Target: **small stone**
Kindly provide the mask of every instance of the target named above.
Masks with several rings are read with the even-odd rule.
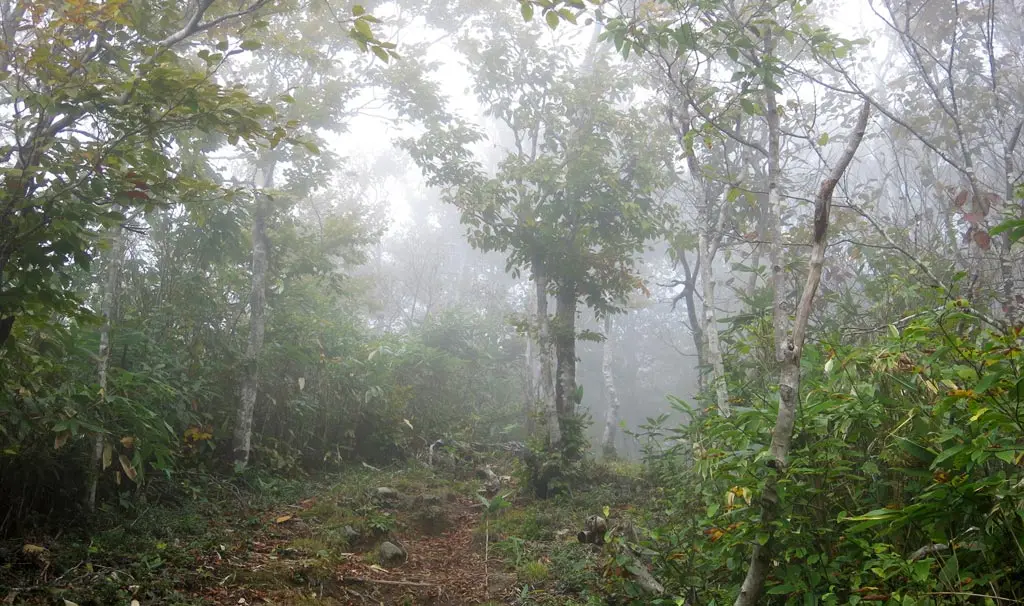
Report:
[[[347,525],[342,528],[341,533],[342,535],[347,541],[352,542],[356,540],[360,537],[360,533],[350,525]]]
[[[430,505],[420,509],[414,518],[421,530],[427,534],[436,536],[445,532],[450,526],[450,522],[444,508],[438,505]]]
[[[379,554],[381,563],[387,565],[394,565],[403,562],[407,557],[406,551],[402,548],[389,541],[386,541],[380,545]]]
[[[440,495],[432,494],[424,494],[417,496],[416,501],[417,505],[421,507],[438,506],[442,504],[443,500]]]
[[[395,489],[388,487],[380,487],[376,489],[376,496],[381,499],[386,500],[396,500],[400,497],[400,493]]]
[[[515,575],[503,573],[492,573],[488,575],[487,584],[487,589],[489,594],[496,595],[501,595],[510,589],[515,586],[517,579]]]

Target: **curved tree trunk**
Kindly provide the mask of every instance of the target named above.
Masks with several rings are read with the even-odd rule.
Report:
[[[613,358],[614,342],[612,338],[612,320],[610,315],[605,317],[604,324],[605,339],[603,347],[602,369],[608,403],[605,419],[605,425],[602,440],[602,452],[605,458],[614,458],[616,454],[615,441],[617,432],[620,403],[618,397],[614,381],[613,366]]]
[[[781,312],[781,293],[776,292],[775,305],[776,352],[780,364],[779,385],[779,408],[770,446],[769,466],[773,469],[767,480],[761,499],[761,529],[770,536],[765,544],[755,543],[747,573],[734,606],[752,606],[759,602],[770,570],[774,545],[773,526],[778,514],[777,476],[785,471],[790,450],[799,400],[801,356],[812,304],[822,275],[833,191],[852,160],[865,134],[871,104],[866,102],[861,108],[855,128],[841,157],[826,179],[822,182],[815,200],[812,246],[806,279],[794,320],[792,331],[786,337],[785,318]],[[769,197],[776,212],[772,220],[775,226],[780,226],[782,205],[779,191],[779,115],[774,93],[768,92],[767,117],[769,129]],[[772,235],[772,260],[777,290],[785,283],[781,262],[781,230],[776,229]],[[773,52],[771,32],[766,33],[766,55]]]

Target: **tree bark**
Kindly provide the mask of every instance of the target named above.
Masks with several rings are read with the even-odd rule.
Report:
[[[575,284],[566,283],[559,286],[556,298],[556,324],[554,335],[557,369],[555,388],[555,403],[560,430],[563,439],[575,413],[576,377],[576,353],[575,349],[576,339],[575,322],[577,298]]]
[[[110,334],[117,296],[124,246],[123,228],[118,224],[110,229],[109,239],[110,243],[110,258],[100,307],[103,323],[101,327],[97,361],[97,368],[101,410],[106,407],[108,378],[111,344]],[[91,512],[95,511],[98,486],[103,460],[104,436],[97,432],[93,437],[93,448],[91,452],[85,506],[87,511]],[[115,212],[121,209],[115,204],[112,208]]]
[[[778,476],[785,471],[792,439],[799,399],[801,357],[812,304],[821,279],[825,253],[833,192],[852,160],[864,136],[872,104],[865,102],[861,107],[855,128],[840,159],[820,187],[815,200],[812,244],[807,276],[797,309],[791,333],[783,340],[780,336],[776,343],[777,355],[780,362],[779,394],[779,408],[769,450],[771,457],[768,464],[772,468],[761,499],[761,528],[769,534],[769,540],[763,545],[755,543],[748,571],[735,602],[735,606],[752,606],[759,601],[770,569],[774,544],[773,525],[778,516],[778,499],[777,488]],[[779,119],[778,110],[773,93],[769,93],[767,110],[769,130],[769,195],[779,199],[778,187],[779,165]],[[778,233],[772,244],[774,265],[781,257]],[[786,333],[778,328],[784,318],[775,315],[776,335]],[[771,48],[771,32],[766,35],[766,47]],[[772,221],[781,221],[778,214]],[[776,292],[776,301],[781,300]]]
[[[700,392],[705,388],[706,350],[705,345],[706,341],[702,327],[702,323],[697,315],[695,297],[697,276],[701,266],[701,254],[698,246],[696,267],[691,271],[686,255],[684,251],[679,251],[679,258],[684,270],[684,278],[683,291],[676,297],[683,300],[686,306],[687,316],[696,353],[698,366],[697,381],[697,387]]]
[[[614,341],[612,337],[613,326],[611,316],[605,316],[604,323],[605,340],[603,346],[602,370],[607,397],[607,408],[605,418],[605,425],[601,443],[603,456],[607,458],[615,458],[616,454],[615,442],[617,431],[620,404],[614,381],[613,366]]]
[[[259,360],[263,347],[266,321],[265,305],[269,247],[269,242],[266,231],[266,202],[264,192],[256,191],[254,201],[255,205],[252,228],[252,269],[250,303],[250,328],[241,381],[240,400],[234,436],[233,446],[236,469],[240,470],[246,467],[250,459],[253,421],[259,385]],[[264,170],[263,188],[272,188],[276,162],[271,160]]]
[[[536,306],[537,339],[539,370],[539,390],[540,400],[539,404],[545,415],[547,427],[548,439],[551,446],[560,445],[562,436],[557,412],[553,370],[551,325],[548,313],[548,278],[542,262],[536,260],[533,265],[534,275]]]
[[[702,257],[701,273],[704,303],[703,307],[704,323],[702,330],[707,339],[707,357],[712,367],[711,383],[715,391],[717,408],[720,414],[727,418],[730,414],[728,387],[726,381],[721,343],[715,306],[716,296],[716,281],[714,276],[713,265],[722,233],[726,211],[726,202],[723,196],[714,227],[707,225],[701,226],[698,240]],[[712,234],[707,233],[710,229],[714,230]],[[710,207],[707,216],[710,220]]]
[[[524,424],[527,436],[532,436],[535,430],[535,421],[534,417],[537,403],[540,399],[540,368],[537,358],[537,351],[535,346],[536,336],[536,331],[532,329],[528,331],[525,352],[525,383],[524,406]],[[528,311],[527,316],[529,325],[536,317],[536,301],[534,296],[530,296],[527,303]]]

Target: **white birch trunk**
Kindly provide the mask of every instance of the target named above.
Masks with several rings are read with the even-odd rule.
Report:
[[[253,252],[250,303],[250,328],[241,381],[240,400],[234,435],[233,448],[236,469],[240,470],[245,468],[249,461],[251,450],[253,420],[259,385],[259,360],[263,347],[266,321],[265,306],[269,245],[266,229],[265,203],[262,192],[256,192],[252,229],[252,248]],[[265,169],[263,180],[263,188],[272,188],[275,162],[271,161]]]
[[[536,306],[537,340],[539,367],[539,403],[545,415],[549,442],[553,447],[561,443],[561,434],[556,407],[554,381],[551,327],[548,313],[547,276],[540,263],[534,263],[534,271]]]
[[[707,340],[707,357],[712,367],[711,384],[715,392],[717,406],[720,414],[727,418],[730,414],[728,387],[726,381],[721,343],[715,306],[715,297],[716,283],[713,266],[724,223],[726,211],[726,201],[723,195],[718,211],[718,215],[714,229],[714,242],[707,232],[711,227],[707,225],[701,227],[698,238],[703,260],[701,271],[704,303],[703,307],[704,325],[702,331]]]
[[[614,458],[616,454],[615,441],[616,439],[620,404],[614,381],[613,366],[614,342],[612,336],[613,327],[611,317],[607,315],[604,321],[605,340],[603,346],[602,371],[604,379],[608,405],[605,417],[605,425],[601,443],[603,455],[607,458]]]
[[[97,361],[97,368],[101,407],[105,405],[107,398],[109,364],[111,345],[110,335],[114,310],[116,303],[124,246],[123,228],[119,224],[110,229],[109,235],[110,247],[110,257],[102,297],[100,311],[104,321],[101,327]],[[93,449],[90,457],[89,478],[85,504],[88,511],[95,511],[97,492],[103,458],[104,440],[103,435],[98,433],[93,436]],[[116,212],[120,211],[120,207],[116,205],[111,208]]]

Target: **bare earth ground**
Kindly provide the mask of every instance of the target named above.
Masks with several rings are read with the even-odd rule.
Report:
[[[322,605],[479,605],[564,606],[602,603],[603,570],[600,557],[590,546],[577,543],[574,530],[586,516],[610,506],[627,518],[640,486],[626,475],[618,482],[610,472],[601,472],[602,486],[539,502],[516,493],[514,486],[503,486],[499,492],[511,498],[511,505],[487,515],[478,494],[484,483],[472,477],[471,467],[445,473],[416,465],[392,471],[356,468],[328,478],[263,482],[259,477],[233,483],[208,476],[176,480],[180,485],[163,502],[152,502],[129,514],[115,508],[96,521],[93,530],[56,527],[51,530],[0,542],[0,606],[31,605],[81,606]],[[391,542],[400,553],[396,561],[382,561],[381,544]]]
[[[406,495],[403,490],[398,502],[377,503],[385,515],[395,521],[390,531],[362,536],[342,551],[332,550],[323,541],[324,529],[345,520],[346,498],[330,496],[311,498],[267,514],[265,530],[253,536],[251,542],[235,545],[236,552],[226,555],[218,553],[203,559],[201,566],[210,571],[212,579],[222,579],[216,584],[199,588],[193,593],[197,599],[216,604],[302,604],[309,603],[346,604],[473,605],[488,602],[499,604],[502,595],[488,595],[482,543],[474,532],[482,520],[481,504],[465,496],[449,493],[442,506],[444,529],[435,534],[421,529],[418,518],[424,507],[418,500],[419,495]],[[386,566],[378,563],[377,546],[385,540],[400,544],[408,554],[404,561]],[[496,558],[491,567],[501,567]]]

